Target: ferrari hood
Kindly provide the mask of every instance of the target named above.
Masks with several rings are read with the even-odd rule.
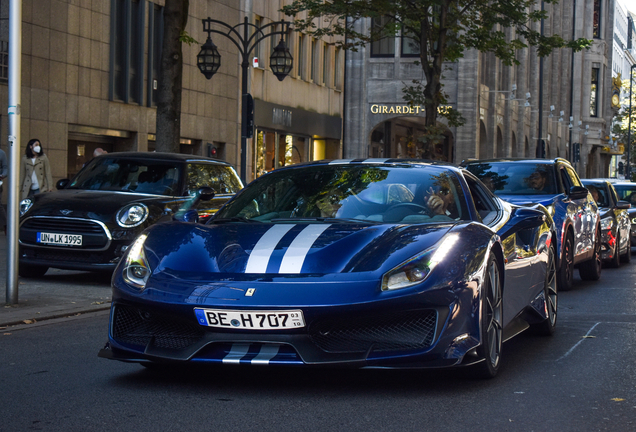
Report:
[[[453,225],[449,224],[405,225],[381,224],[331,223],[232,223],[217,225],[190,225],[182,223],[171,223],[152,226],[145,243],[147,257],[155,273],[193,272],[201,275],[207,273],[255,275],[312,275],[383,270],[396,266],[423,250],[436,244]]]

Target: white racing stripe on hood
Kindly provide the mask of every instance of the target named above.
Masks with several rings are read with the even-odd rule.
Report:
[[[266,273],[268,264],[271,256],[275,248],[280,241],[296,224],[279,224],[271,227],[261,238],[256,244],[249,256],[245,271],[245,273]]]
[[[328,224],[320,224],[318,225],[309,225],[301,231],[289,246],[282,260],[279,273],[288,273],[297,274],[301,272],[301,269],[308,252],[311,247],[322,233],[332,225]]]

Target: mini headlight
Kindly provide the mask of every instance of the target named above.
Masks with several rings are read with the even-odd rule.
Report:
[[[606,219],[601,219],[600,223],[601,225],[601,229],[604,230],[611,229],[613,226],[613,219],[611,218],[604,218]]]
[[[130,248],[130,249],[125,261],[123,271],[123,277],[126,282],[141,289],[144,289],[148,279],[152,273],[145,256],[144,248],[144,244],[148,234],[141,234],[135,241]]]
[[[417,284],[425,280],[432,271],[448,254],[459,238],[457,234],[449,234],[438,245],[428,249],[396,267],[385,274],[382,280],[382,290],[394,290],[409,287]]]
[[[636,224],[636,218],[632,218],[631,222],[632,224]]]
[[[119,210],[116,217],[117,223],[122,227],[126,228],[130,228],[138,226],[146,220],[148,216],[148,209],[146,205],[139,203],[128,205]]]
[[[27,199],[23,199],[20,203],[20,216],[24,215],[32,206],[33,204],[33,202],[31,198],[25,198]]]

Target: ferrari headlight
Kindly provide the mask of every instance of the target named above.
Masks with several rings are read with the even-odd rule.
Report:
[[[130,228],[138,226],[146,220],[148,216],[148,209],[146,205],[139,203],[128,205],[119,210],[117,214],[116,219],[117,223],[122,227],[126,228]]]
[[[33,204],[33,202],[31,198],[25,198],[27,199],[23,199],[20,203],[20,216],[24,215],[32,206]]]
[[[600,223],[602,231],[603,230],[607,230],[612,228],[613,226],[614,220],[610,217],[607,218],[601,219]]]
[[[131,246],[124,265],[123,272],[123,277],[126,282],[141,289],[144,289],[148,279],[152,273],[145,256],[144,245],[148,234],[141,234]]]
[[[384,275],[382,281],[382,291],[393,290],[410,287],[424,281],[436,266],[443,261],[458,240],[458,234],[449,234],[441,241],[437,247],[432,247],[401,264]]]

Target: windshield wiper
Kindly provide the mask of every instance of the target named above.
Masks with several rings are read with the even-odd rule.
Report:
[[[257,220],[245,218],[246,217],[235,216],[235,217],[213,219],[211,219],[209,223],[212,224],[221,223],[236,222],[257,223],[261,223],[263,222]]]
[[[381,222],[371,220],[367,220],[351,218],[345,218],[323,217],[302,217],[298,218],[273,218],[268,222],[316,222],[339,223],[359,223],[376,224],[380,224]]]

